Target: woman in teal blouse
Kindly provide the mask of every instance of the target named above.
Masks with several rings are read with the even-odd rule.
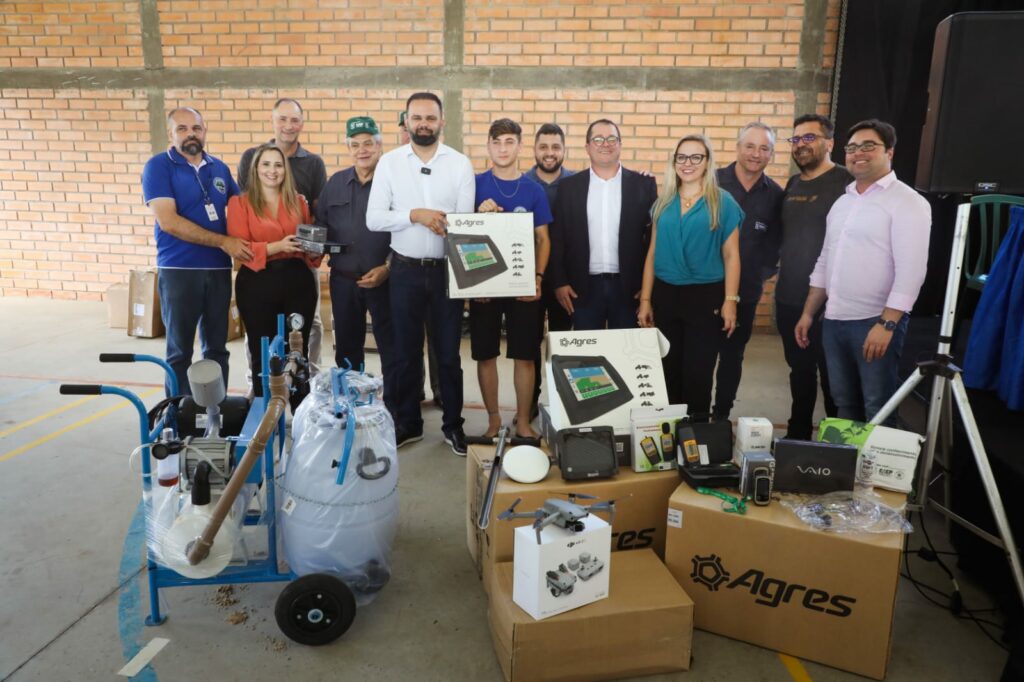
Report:
[[[689,414],[709,413],[714,372],[720,340],[735,330],[740,273],[739,228],[744,214],[731,195],[718,187],[710,142],[702,135],[694,134],[683,137],[673,151],[658,199],[652,209],[654,227],[644,269],[638,316],[640,326],[658,328],[672,345],[663,361],[668,397],[671,404],[687,404]]]

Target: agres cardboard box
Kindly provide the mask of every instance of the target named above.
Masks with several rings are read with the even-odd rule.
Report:
[[[513,557],[515,528],[533,523],[530,519],[496,520],[499,514],[509,508],[517,498],[522,498],[515,511],[529,511],[541,507],[545,499],[552,497],[565,498],[565,493],[573,492],[593,495],[601,500],[616,500],[616,511],[612,526],[612,551],[652,548],[660,557],[664,553],[666,512],[669,497],[678,485],[679,479],[675,471],[655,472],[640,474],[621,468],[616,478],[571,483],[563,480],[557,467],[553,467],[545,480],[535,484],[519,484],[503,476],[499,479],[486,531],[478,528],[480,509],[490,472],[495,447],[474,445],[469,448],[467,460],[467,503],[466,508],[467,546],[486,590],[490,593],[493,568],[497,563],[511,561]],[[598,513],[601,518],[608,519],[608,514]],[[588,503],[596,500],[579,500]]]
[[[608,680],[688,670],[690,662],[694,603],[650,549],[633,552],[618,552],[611,555],[611,569],[608,598],[538,622],[512,602],[513,567],[510,563],[497,564],[488,615],[496,654],[507,682],[536,682],[546,680]]]
[[[766,507],[749,506],[746,516],[723,512],[720,499],[698,493],[684,484],[670,498],[665,564],[694,600],[697,628],[873,678],[884,679],[888,662],[901,554],[904,538],[902,534],[838,534],[813,530],[777,501]],[[888,493],[886,501],[898,506],[903,496]]]

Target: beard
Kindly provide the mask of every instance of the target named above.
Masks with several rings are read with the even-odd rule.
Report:
[[[193,156],[200,154],[203,150],[203,142],[195,138],[188,138],[181,144],[181,149],[186,155]]]
[[[427,147],[434,145],[438,140],[438,132],[432,131],[428,133],[423,133],[418,130],[410,134],[412,142],[418,146]]]
[[[547,173],[553,173],[558,171],[563,166],[564,159],[559,159],[549,163],[550,165],[546,164],[539,158],[535,157],[536,165],[543,171]]]
[[[794,162],[801,171],[810,172],[816,170],[823,162],[826,156],[819,156],[813,152],[805,155],[793,155]]]

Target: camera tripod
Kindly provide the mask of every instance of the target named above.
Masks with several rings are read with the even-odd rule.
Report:
[[[923,458],[919,464],[915,485],[916,495],[908,509],[923,511],[929,503],[949,519],[1005,551],[1020,598],[1024,601],[1024,574],[1019,553],[1011,531],[1002,500],[969,401],[961,374],[962,370],[954,364],[950,353],[960,281],[967,238],[971,204],[966,202],[958,207],[937,352],[933,359],[918,363],[915,371],[871,420],[870,424],[880,424],[889,417],[925,378],[932,378],[933,384],[928,413]],[[999,533],[995,536],[958,515],[943,504],[929,498],[929,489],[940,427],[943,432],[943,444],[948,447],[952,439],[952,403],[956,403]]]

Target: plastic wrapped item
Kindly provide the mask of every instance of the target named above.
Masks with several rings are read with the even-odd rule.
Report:
[[[332,389],[317,377],[310,394],[296,412],[293,421],[293,443],[287,457],[284,474],[278,478],[279,521],[284,554],[292,571],[301,576],[313,573],[335,574],[350,587],[359,605],[369,603],[390,577],[390,556],[399,518],[398,459],[392,418],[374,390],[362,392],[371,383],[362,381],[364,375],[348,372],[349,376],[359,388],[353,389],[349,399],[338,401]],[[358,404],[353,398],[365,396],[370,404]],[[340,403],[343,415],[336,414]]]
[[[783,498],[782,504],[794,512],[798,518],[812,527],[826,532],[845,533],[913,533],[913,527],[904,516],[904,511],[885,504],[880,497],[869,491],[858,490],[856,491],[839,491],[817,496],[806,496],[802,498],[790,499]]]

